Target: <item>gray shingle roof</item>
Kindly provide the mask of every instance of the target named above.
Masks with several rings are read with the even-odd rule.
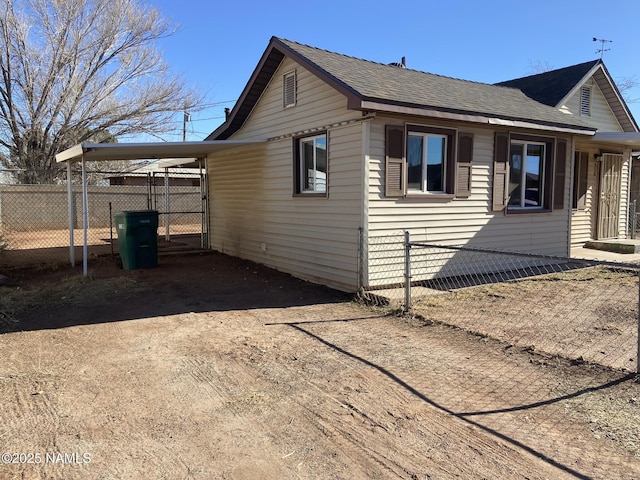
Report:
[[[601,59],[592,61],[528,76],[497,83],[496,85],[516,88],[522,90],[526,95],[535,100],[550,106],[558,107],[561,100],[565,98],[569,93],[595,66],[602,63]]]
[[[458,79],[356,58],[279,38],[273,37],[235,107],[232,111],[228,121],[207,137],[207,140],[228,138],[241,127],[268,84],[284,56],[289,56],[347,96],[351,107],[357,109],[361,102],[373,102],[380,111],[386,110],[393,111],[393,107],[404,107],[421,110],[427,117],[430,112],[442,112],[495,119],[499,121],[517,121],[540,125],[591,131],[596,130],[579,117],[561,112],[557,109],[543,104],[528,97],[519,89]]]
[[[519,89],[452,78],[360,59],[324,50],[283,39],[274,39],[310,62],[360,97],[366,100],[375,100],[385,103],[463,113],[480,114],[510,120],[522,120],[545,124],[584,127],[591,127],[577,117],[540,103],[528,97]]]

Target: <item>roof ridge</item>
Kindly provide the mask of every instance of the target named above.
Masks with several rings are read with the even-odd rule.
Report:
[[[385,63],[358,57],[326,49],[320,48],[315,46],[302,43],[292,40],[279,37],[274,37],[274,39],[291,44],[293,44],[330,54],[335,55],[354,60],[362,61],[371,64],[386,67],[399,69],[399,67]],[[487,86],[513,89],[516,87],[511,87],[473,80],[439,74],[406,67],[402,71],[411,71],[420,74],[451,80]]]
[[[388,62],[383,63],[325,49],[273,35],[230,117],[206,139],[227,139],[241,128],[282,63],[284,57],[288,57],[346,97],[348,110],[378,110],[386,112],[405,112],[414,108],[416,114],[425,116],[453,114],[473,118],[523,122],[527,124],[589,131],[594,129],[585,120],[562,112],[558,109],[536,100],[525,94],[518,86],[494,84],[394,66]]]
[[[604,65],[603,59],[597,59],[593,60],[559,68],[556,68],[549,70],[541,72],[510,79],[499,82],[498,81],[495,85],[531,78],[537,77],[548,76],[548,75],[572,69],[577,69],[586,65],[590,65],[589,70],[599,64]]]

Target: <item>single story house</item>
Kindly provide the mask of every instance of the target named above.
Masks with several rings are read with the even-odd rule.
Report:
[[[493,85],[445,77],[406,68],[404,63],[385,64],[356,58],[273,37],[227,120],[207,137],[206,141],[264,140],[250,146],[226,150],[208,158],[210,205],[210,248],[261,263],[309,280],[349,291],[358,288],[359,263],[367,286],[376,281],[368,276],[366,248],[359,252],[359,228],[367,238],[392,234],[407,230],[422,240],[452,245],[468,245],[567,256],[572,245],[584,244],[588,239],[625,238],[632,150],[640,145],[638,127],[602,60]]]
[[[367,253],[373,239],[410,232],[413,238],[434,243],[568,256],[572,248],[591,240],[626,237],[632,152],[640,150],[640,129],[601,59],[494,85],[446,77],[406,68],[405,62],[388,64],[360,59],[273,37],[225,122],[203,141],[179,144],[79,145],[55,156],[61,162],[143,158],[188,157],[206,159],[209,248],[261,263],[304,279],[347,291],[384,284]]]

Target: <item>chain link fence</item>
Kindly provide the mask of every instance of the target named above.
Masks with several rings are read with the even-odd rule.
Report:
[[[634,239],[638,238],[638,234],[640,233],[640,212],[638,212],[638,208],[637,201],[635,200],[629,204],[629,212],[627,217],[628,221],[628,234],[629,238]]]
[[[640,348],[638,340],[639,265],[596,261],[463,247],[437,245],[413,240],[407,232],[364,240],[362,277],[361,295],[366,301],[411,311],[427,320],[457,327],[476,334],[497,339],[507,344],[569,359],[575,362],[587,362],[639,372],[638,352]]]
[[[157,210],[159,214],[159,249],[189,249],[207,247],[206,176],[195,169],[193,173],[180,171],[154,172],[86,171],[88,210],[87,231],[88,253],[89,257],[118,253],[117,235],[112,216],[118,211],[131,210]],[[70,235],[70,221],[73,228],[76,260],[81,260],[84,231],[81,172],[72,172],[72,191],[70,196],[66,180],[45,173],[22,170],[3,170],[0,174],[0,265],[14,267],[69,261]],[[48,184],[24,184],[19,181],[31,177],[50,180]]]

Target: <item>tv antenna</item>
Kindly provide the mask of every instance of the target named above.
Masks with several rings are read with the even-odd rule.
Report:
[[[608,51],[611,49],[609,48],[604,48],[605,43],[612,43],[613,41],[611,40],[601,39],[594,37],[593,36],[593,41],[595,42],[599,42],[601,43],[601,47],[600,49],[596,51],[596,53],[600,53],[600,60],[602,60],[604,52]]]

